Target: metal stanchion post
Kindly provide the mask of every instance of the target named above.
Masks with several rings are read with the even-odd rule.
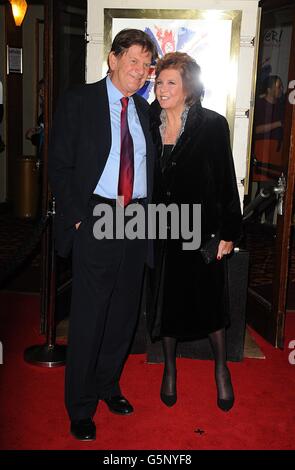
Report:
[[[56,301],[56,256],[54,246],[54,235],[55,201],[53,197],[52,204],[52,211],[48,210],[49,222],[47,228],[47,235],[50,241],[49,246],[50,247],[49,260],[50,272],[48,278],[49,287],[48,285],[49,298],[47,307],[46,324],[46,343],[42,345],[35,345],[26,349],[24,353],[24,359],[28,363],[43,367],[56,367],[65,365],[66,350],[66,346],[57,344],[56,343],[55,307]]]

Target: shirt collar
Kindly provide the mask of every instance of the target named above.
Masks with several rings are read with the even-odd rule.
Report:
[[[123,96],[124,96],[113,83],[110,78],[111,77],[107,76],[106,81],[107,91],[109,102],[110,104],[114,104],[118,103]],[[132,97],[133,96],[129,97],[129,102],[133,103],[133,99]]]

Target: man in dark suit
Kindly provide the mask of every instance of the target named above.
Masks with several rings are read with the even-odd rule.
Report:
[[[133,407],[121,393],[119,379],[136,324],[144,264],[151,263],[152,251],[147,240],[122,238],[98,239],[94,236],[93,228],[97,218],[93,214],[94,207],[103,203],[115,210],[119,198],[125,205],[136,203],[146,207],[151,198],[154,151],[149,128],[149,104],[136,93],[145,83],[152,62],[157,56],[156,47],[147,34],[140,30],[128,29],[118,33],[113,42],[108,59],[109,72],[106,78],[96,83],[85,85],[67,93],[60,102],[56,113],[52,132],[49,157],[49,176],[52,190],[57,202],[56,225],[56,244],[58,253],[65,257],[73,248],[73,281],[66,370],[65,399],[71,423],[71,432],[78,440],[94,440],[97,433],[93,419],[99,399],[104,400],[112,412],[127,415],[133,412]]]

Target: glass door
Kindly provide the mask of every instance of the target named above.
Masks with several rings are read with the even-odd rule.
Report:
[[[295,136],[294,119],[295,115],[290,92],[290,83],[295,78],[294,53],[294,25],[295,9],[294,4],[285,7],[266,9],[262,8],[260,39],[252,143],[252,149],[248,196],[245,199],[244,213],[246,246],[250,253],[250,267],[247,314],[247,322],[273,345],[283,348],[285,314],[291,250],[290,245],[294,183],[294,149],[292,143]],[[285,2],[276,2],[281,5]]]

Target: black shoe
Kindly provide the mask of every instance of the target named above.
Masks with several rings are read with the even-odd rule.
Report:
[[[233,397],[229,399],[222,399],[218,398],[217,400],[217,404],[219,408],[223,411],[227,412],[228,411],[233,407],[234,401],[234,397]]]
[[[91,441],[96,439],[96,427],[92,419],[91,418],[88,418],[80,420],[75,420],[71,421],[71,426],[70,431],[73,436],[77,439],[83,441]]]
[[[176,381],[176,371],[175,374],[169,375],[164,372],[162,382],[161,388],[160,397],[162,401],[166,406],[171,407],[175,404],[177,400]]]
[[[176,394],[171,395],[167,395],[161,392],[160,396],[162,401],[166,406],[171,407],[176,403],[177,399],[177,398]]]
[[[227,412],[233,407],[234,403],[234,393],[232,384],[231,379],[231,375],[228,367],[224,367],[220,373],[216,373],[215,377],[217,389],[217,406],[223,411]],[[228,398],[221,398],[220,395],[222,393],[221,390],[223,391],[223,397],[225,394]]]
[[[121,395],[118,395],[104,400],[108,407],[110,411],[116,414],[125,415],[131,414],[134,410],[132,406],[125,397]]]

